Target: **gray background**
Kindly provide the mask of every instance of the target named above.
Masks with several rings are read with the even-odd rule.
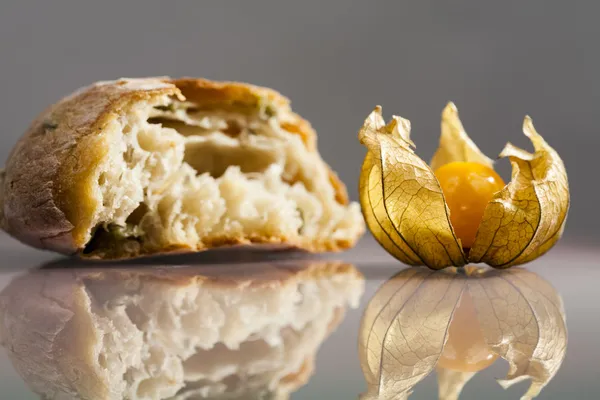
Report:
[[[600,143],[597,112],[600,93],[600,58],[598,48],[600,2],[538,1],[469,2],[457,1],[370,2],[305,0],[293,2],[240,1],[236,2],[105,1],[89,2],[14,1],[0,6],[0,119],[3,131],[0,137],[0,165],[32,118],[46,106],[78,87],[95,81],[125,76],[182,75],[245,81],[276,88],[292,99],[294,108],[313,123],[319,134],[320,151],[347,184],[352,195],[356,199],[358,173],[364,152],[355,135],[364,118],[376,104],[381,104],[387,117],[397,114],[412,120],[413,137],[423,158],[429,159],[438,143],[440,113],[447,100],[455,100],[468,132],[488,155],[496,156],[506,142],[529,146],[520,129],[525,113],[532,115],[537,128],[562,156],[568,168],[572,192],[572,206],[566,236],[572,241],[597,243],[599,219],[595,210],[599,191],[595,159]],[[507,161],[502,161],[500,169],[507,178]]]

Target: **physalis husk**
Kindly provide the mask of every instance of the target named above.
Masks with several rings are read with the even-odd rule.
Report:
[[[493,161],[482,153],[466,134],[453,103],[448,103],[442,114],[440,146],[429,165],[415,154],[410,136],[410,121],[396,116],[386,125],[379,106],[369,115],[359,133],[359,139],[368,149],[361,171],[360,184],[360,199],[364,217],[371,232],[386,250],[401,261],[410,265],[424,265],[434,269],[483,262],[497,268],[504,268],[528,262],[547,252],[562,235],[569,206],[569,192],[566,170],[559,156],[536,131],[529,116],[524,119],[523,131],[535,146],[533,154],[507,143],[499,157],[509,157],[513,169],[511,180],[506,186],[493,170]],[[464,176],[458,184],[452,180],[456,170]],[[463,205],[457,194],[466,193]],[[458,219],[453,219],[457,226],[452,225],[452,212]],[[437,177],[442,177],[443,189]]]

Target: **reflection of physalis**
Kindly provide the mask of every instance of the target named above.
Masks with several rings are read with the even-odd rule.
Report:
[[[524,133],[532,141],[535,151],[533,155],[508,143],[499,157],[509,157],[513,169],[511,182],[506,186],[493,169],[493,161],[483,154],[466,134],[454,105],[450,102],[443,112],[440,145],[429,166],[413,152],[414,145],[410,138],[410,121],[395,116],[386,126],[379,106],[369,115],[359,133],[359,139],[368,149],[361,171],[360,184],[360,197],[363,214],[370,230],[381,245],[392,255],[408,265],[424,265],[434,269],[480,262],[499,268],[505,268],[531,261],[548,251],[562,235],[569,206],[569,191],[565,167],[557,152],[537,133],[530,118],[526,117],[523,127]]]
[[[187,400],[196,399],[285,399],[309,379],[318,347],[341,320],[348,305],[356,306],[363,290],[364,282],[361,274],[351,265],[335,262],[295,262],[271,264],[249,264],[160,268],[115,268],[99,270],[45,269],[31,272],[13,281],[0,295],[0,338],[17,370],[31,388],[45,399],[82,399],[86,400],[155,399]]]
[[[416,384],[437,368],[440,400],[457,400],[464,385],[473,375],[489,366],[499,357],[506,359],[510,366],[507,379],[497,381],[505,388],[524,379],[531,378],[531,385],[522,399],[533,399],[555,375],[564,359],[567,337],[564,311],[561,298],[550,284],[534,273],[522,269],[500,270],[486,270],[470,266],[462,270],[451,268],[439,271],[417,268],[405,269],[381,286],[366,308],[361,325],[359,348],[362,369],[369,388],[363,399],[406,399]]]

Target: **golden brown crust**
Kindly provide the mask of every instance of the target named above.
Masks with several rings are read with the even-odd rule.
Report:
[[[177,87],[155,79],[139,81],[125,80],[106,83],[97,83],[72,94],[46,110],[36,119],[9,155],[4,182],[4,227],[6,231],[20,240],[35,247],[71,254],[85,245],[85,238],[93,213],[97,206],[91,191],[91,175],[107,152],[107,145],[102,134],[103,128],[124,109],[136,101],[166,94],[178,95]]]
[[[176,79],[166,79],[165,82],[171,83],[178,87],[185,98],[189,101],[195,104],[198,108],[215,109],[215,108],[228,110],[228,106],[234,107],[237,106],[248,107],[253,110],[258,108],[264,104],[270,104],[280,109],[289,109],[289,100],[274,90],[249,84],[237,82],[215,81],[199,78],[184,77]]]
[[[81,255],[88,239],[94,215],[99,206],[93,192],[95,173],[106,157],[108,149],[108,139],[103,130],[112,121],[137,102],[167,95],[186,98],[201,107],[227,108],[240,106],[253,108],[268,107],[277,114],[283,128],[300,136],[311,151],[316,151],[316,134],[309,123],[291,111],[288,99],[273,90],[236,82],[215,82],[203,79],[184,78],[172,80],[167,78],[147,78],[100,82],[82,89],[63,99],[43,112],[34,122],[12,151],[7,162],[4,179],[0,179],[0,208],[0,226],[14,237],[32,246],[68,254],[77,253]],[[120,249],[110,258],[125,258],[157,253],[199,251],[214,247],[236,244],[280,243],[310,251],[337,250],[352,247],[353,240],[330,240],[320,243],[309,242],[291,243],[284,237],[256,237],[247,238],[217,238],[197,249],[175,245],[169,248],[133,251]],[[336,192],[336,200],[342,204],[348,204],[348,197],[344,185],[329,168],[331,182]]]
[[[329,180],[335,191],[335,200],[340,204],[345,204],[343,205],[349,204],[349,199],[346,187],[345,186],[338,176],[333,170],[329,169]]]
[[[253,111],[261,109],[266,112],[276,112],[282,128],[292,133],[298,134],[303,140],[308,149],[312,151],[316,150],[316,134],[309,122],[305,120],[291,110],[290,101],[275,90],[239,82],[219,82],[194,78],[181,78],[167,81],[178,87],[185,98],[194,103],[201,109],[217,109],[229,111],[241,111],[246,110]]]

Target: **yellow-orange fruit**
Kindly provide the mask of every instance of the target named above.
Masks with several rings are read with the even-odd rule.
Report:
[[[463,248],[469,249],[473,245],[477,231],[487,205],[495,193],[501,190],[505,185],[504,181],[493,169],[482,164],[471,162],[452,162],[441,167],[434,172],[440,184],[447,204],[450,210],[450,220],[456,235],[461,240]]]

